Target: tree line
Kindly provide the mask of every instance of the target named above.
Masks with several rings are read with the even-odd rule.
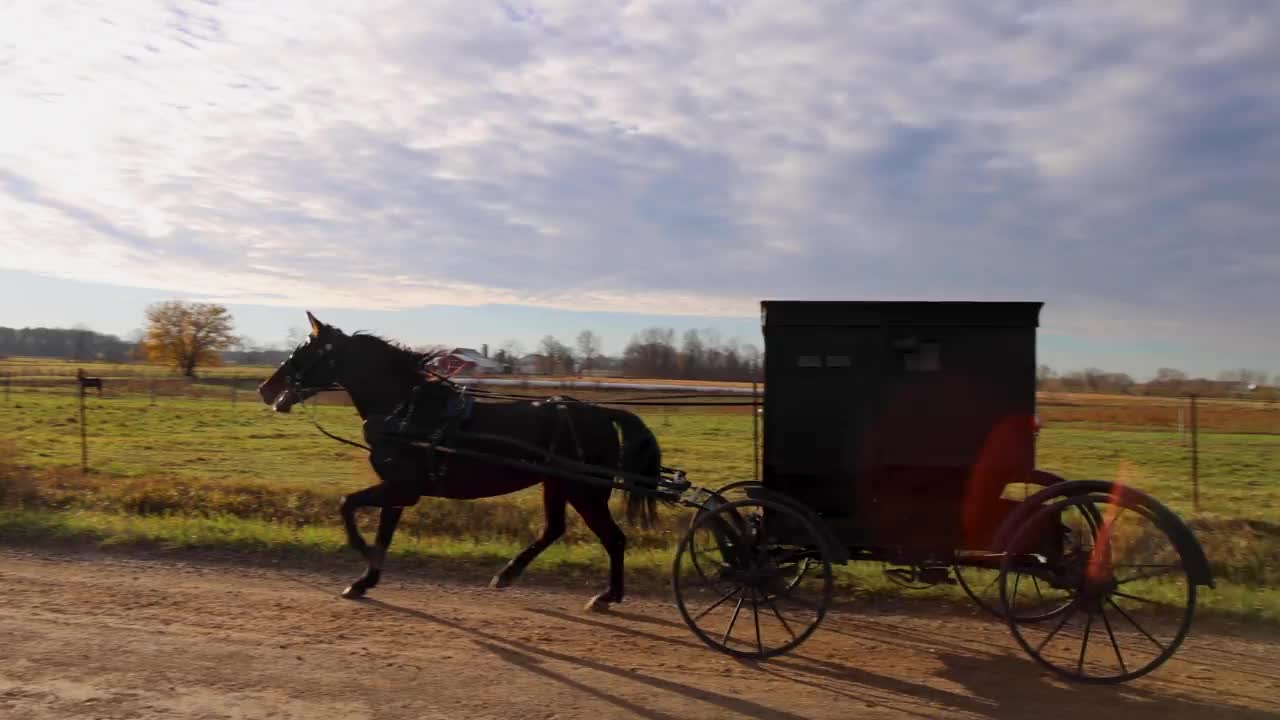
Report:
[[[1191,376],[1180,369],[1165,367],[1159,368],[1152,379],[1146,382],[1139,382],[1127,373],[1111,372],[1094,367],[1059,374],[1047,365],[1040,365],[1037,376],[1037,385],[1040,390],[1065,392],[1143,395],[1173,397],[1183,397],[1194,394],[1208,397],[1241,396],[1246,395],[1263,399],[1280,400],[1280,373],[1276,374],[1268,386],[1268,375],[1265,371],[1243,368],[1221,371],[1215,379]]]
[[[250,364],[273,364],[281,362],[287,355],[287,351],[243,347],[243,340],[234,334],[232,317],[226,308],[217,304],[170,301],[150,305],[146,311],[147,326],[128,340],[109,334],[99,333],[80,326],[71,329],[55,328],[0,328],[0,356],[12,355],[61,358],[70,360],[116,362],[149,361],[171,366],[187,377],[194,377],[197,368],[220,365],[227,362]]]
[[[127,340],[80,326],[72,328],[0,328],[0,355],[32,356],[115,362],[146,361],[166,364],[188,376],[194,376],[197,368],[230,363],[273,365],[283,361],[290,351],[246,346],[245,341],[234,333],[232,317],[225,307],[216,304],[169,301],[150,305],[146,311],[146,327]],[[644,378],[745,381],[762,379],[764,352],[756,345],[723,338],[713,329],[689,329],[678,337],[672,328],[650,327],[632,336],[620,355],[610,356],[602,353],[603,339],[591,329],[580,331],[571,347],[552,335],[543,336],[533,355],[527,355],[519,341],[509,340],[493,355],[498,363],[516,372],[527,370],[551,374],[592,374],[603,371]],[[1280,372],[1268,384],[1268,373],[1251,368],[1222,371],[1216,380],[1194,378],[1175,368],[1160,368],[1149,382],[1141,383],[1128,374],[1095,368],[1059,373],[1047,365],[1038,366],[1037,388],[1046,391],[1182,396],[1193,394],[1208,396],[1247,395],[1280,400]],[[294,330],[286,344],[293,346],[303,338]]]
[[[493,354],[496,361],[517,371],[530,362],[525,369],[548,374],[589,374],[610,371],[635,377],[675,379],[746,381],[761,379],[763,355],[756,345],[740,343],[737,339],[723,340],[716,330],[686,330],[677,344],[675,329],[650,327],[633,336],[619,355],[612,356],[602,353],[602,338],[592,330],[581,330],[572,346],[551,335],[543,336],[532,355],[526,355],[522,343],[509,339]]]

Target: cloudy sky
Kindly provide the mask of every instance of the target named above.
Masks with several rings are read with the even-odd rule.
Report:
[[[722,2],[718,0],[506,2],[144,2],[40,2],[3,3],[0,49],[0,326],[87,324],[120,335],[140,325],[145,303],[176,296],[231,304],[242,332],[263,343],[280,343],[307,307],[343,326],[379,330],[411,343],[496,344],[593,327],[614,352],[645,325],[708,327],[757,343],[760,299],[1044,300],[1041,359],[1064,369],[1095,365],[1144,375],[1165,364],[1207,374],[1238,365],[1280,372],[1280,2],[1144,2]]]

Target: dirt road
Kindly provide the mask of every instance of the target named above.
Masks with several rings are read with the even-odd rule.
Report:
[[[28,720],[159,718],[313,719],[556,718],[1082,718],[1280,718],[1280,638],[1247,640],[1195,630],[1182,651],[1157,673],[1119,688],[1069,685],[1049,676],[1018,650],[1003,625],[982,618],[839,612],[795,655],[756,665],[737,662],[703,647],[661,598],[630,600],[615,614],[589,614],[580,609],[588,592],[526,587],[502,591],[426,578],[391,581],[363,603],[336,597],[347,578],[300,567],[242,567],[209,560],[183,561],[154,556],[0,549],[0,717]]]

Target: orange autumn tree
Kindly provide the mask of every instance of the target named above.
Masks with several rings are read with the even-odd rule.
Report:
[[[234,347],[240,341],[233,333],[232,317],[224,306],[206,303],[188,303],[181,301],[167,301],[149,306],[146,311],[147,326],[143,342],[148,359],[177,367],[186,377],[194,377],[197,366],[217,366],[221,361],[220,352]]]

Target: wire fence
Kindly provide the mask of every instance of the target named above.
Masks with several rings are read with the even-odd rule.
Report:
[[[152,366],[86,366],[85,378],[101,380],[100,386],[86,387],[77,376],[78,366],[67,362],[54,367],[0,361],[0,412],[8,408],[9,428],[0,423],[0,439],[21,450],[44,454],[47,458],[107,471],[145,454],[159,472],[189,472],[187,467],[219,453],[254,452],[263,455],[314,452],[314,443],[282,448],[283,435],[264,432],[266,408],[255,389],[270,371],[264,368],[218,368],[189,379]],[[1199,510],[1206,475],[1226,494],[1224,479],[1245,478],[1244,485],[1280,483],[1268,474],[1280,465],[1280,403],[1192,397],[1174,398],[1040,393],[1036,409],[1046,433],[1064,429],[1155,433],[1151,442],[1179,449],[1163,451],[1161,471],[1184,479],[1189,505]],[[686,384],[656,396],[653,381],[620,389],[586,383],[563,392],[545,382],[520,388],[500,387],[499,391],[535,396],[570,395],[579,400],[609,403],[632,403],[660,433],[696,436],[676,452],[704,453],[720,462],[732,463],[742,476],[759,476],[762,423],[749,398],[731,398],[722,393],[691,392]],[[327,424],[358,439],[359,422],[345,393],[326,392],[309,401]],[[181,453],[160,441],[171,437],[173,426],[194,427]],[[290,433],[307,436],[315,431],[308,425],[290,429]],[[1118,452],[1128,452],[1137,443],[1128,441]],[[815,401],[834,404],[840,399],[827,397]],[[1068,450],[1057,450],[1056,462]],[[750,394],[748,385],[737,389]]]

